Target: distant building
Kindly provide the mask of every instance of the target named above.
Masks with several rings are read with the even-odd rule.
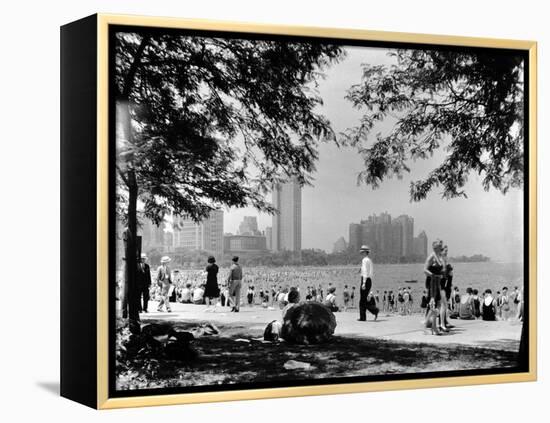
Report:
[[[413,245],[414,231],[414,220],[412,217],[405,215],[401,215],[393,220],[393,222],[398,224],[401,229],[401,236],[400,245],[394,247],[399,248],[400,256],[405,257],[411,257],[414,253]]]
[[[341,253],[347,250],[347,244],[344,238],[342,237],[340,237],[334,244],[333,249],[333,253]]]
[[[211,253],[220,258],[224,255],[223,220],[223,211],[218,210],[211,213],[208,219],[204,220],[202,223],[203,229],[202,240],[202,249]]]
[[[428,252],[428,239],[426,234],[423,230],[418,236],[414,238],[414,246],[413,248],[415,257],[419,259],[424,260],[427,258]]]
[[[374,218],[376,226],[376,240],[377,250],[376,254],[379,258],[381,256],[386,257],[392,255],[392,223],[391,215],[386,212]]]
[[[362,228],[360,224],[352,223],[349,226],[349,249],[353,251],[358,251],[361,245],[362,239]]]
[[[166,232],[164,235],[164,251],[173,251],[174,238],[173,233],[174,232]]]
[[[198,223],[187,217],[174,217],[173,225],[172,244],[174,250],[201,250],[206,251],[218,257],[222,257],[224,252],[223,221],[223,211],[217,210],[212,212],[209,217]]]
[[[272,250],[273,249],[272,244],[272,227],[266,227],[265,231],[266,243],[266,247],[268,250]]]
[[[392,257],[403,257],[403,231],[402,226],[400,222],[395,219],[392,223],[392,236],[391,245],[392,245],[391,252]]]
[[[291,182],[274,186],[272,196],[273,207],[278,211],[273,215],[272,236],[272,251],[280,251],[284,250],[288,251],[301,252],[301,186],[295,179]]]
[[[266,250],[266,236],[250,235],[232,235],[230,236],[224,236],[224,249],[226,253],[259,252]]]
[[[259,235],[260,233],[258,229],[257,217],[253,216],[245,216],[239,226],[238,234],[241,235]]]
[[[349,226],[349,249],[356,252],[362,244],[370,246],[373,257],[379,260],[390,261],[415,260],[419,258],[418,250],[424,241],[417,245],[416,237],[414,239],[414,219],[407,215],[401,215],[394,219],[389,213],[386,212],[379,215],[374,214],[359,223],[351,223]],[[422,252],[421,256],[426,257]],[[426,237],[424,232],[422,236]]]

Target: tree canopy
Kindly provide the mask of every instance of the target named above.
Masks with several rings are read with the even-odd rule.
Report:
[[[314,111],[323,102],[316,90],[316,82],[325,67],[344,56],[343,50],[336,46],[312,42],[305,43],[188,36],[168,34],[118,32],[116,39],[116,62],[117,118],[119,133],[117,151],[118,174],[123,186],[130,184],[128,171],[134,172],[144,216],[159,223],[167,211],[184,214],[199,221],[221,205],[239,207],[250,205],[264,211],[273,211],[264,196],[273,183],[291,177],[296,177],[303,183],[308,183],[308,176],[314,169],[319,140],[336,139],[327,119]],[[120,210],[127,210],[125,194],[118,195]]]
[[[441,50],[395,50],[390,53],[395,62],[392,66],[364,64],[361,82],[351,87],[346,97],[357,108],[365,112],[358,125],[347,130],[344,135],[346,142],[357,147],[364,160],[365,168],[357,179],[375,188],[384,180],[394,176],[401,178],[410,171],[410,161],[429,158],[437,149],[446,148],[446,158],[422,180],[410,181],[410,194],[412,202],[422,200],[435,188],[440,188],[444,199],[466,196],[464,188],[470,174],[474,172],[481,176],[484,189],[496,188],[505,194],[511,187],[522,187],[524,175],[524,128],[523,61],[521,56],[503,52],[490,51],[477,53]],[[373,134],[376,124],[386,119],[392,122],[391,129],[383,133]]]

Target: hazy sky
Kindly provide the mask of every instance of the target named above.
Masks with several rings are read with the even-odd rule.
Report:
[[[389,212],[393,217],[406,213],[415,219],[415,236],[422,230],[426,231],[430,242],[435,238],[442,238],[449,246],[450,256],[481,253],[499,261],[521,261],[523,252],[523,191],[513,189],[505,196],[494,190],[485,192],[481,186],[480,178],[472,174],[466,187],[467,199],[442,200],[438,190],[433,191],[426,200],[416,203],[409,202],[409,181],[425,177],[442,159],[447,152],[441,151],[428,160],[411,163],[411,173],[404,176],[403,180],[392,179],[384,182],[377,191],[365,186],[357,186],[357,176],[363,165],[361,158],[354,149],[339,149],[331,144],[322,144],[313,187],[304,187],[302,194],[302,248],[320,248],[332,252],[333,243],[342,235],[349,242],[348,223],[357,222],[373,213]],[[390,63],[386,49],[366,48],[348,48],[347,58],[327,71],[325,80],[320,81],[319,90],[324,102],[321,112],[328,117],[337,132],[356,125],[361,114],[344,98],[346,90],[361,79],[361,63],[382,64]],[[248,215],[258,216],[260,230],[271,225],[271,216],[258,214],[253,208],[227,210],[224,219],[224,231],[236,233],[243,216]],[[384,133],[390,126],[389,122],[376,129]]]

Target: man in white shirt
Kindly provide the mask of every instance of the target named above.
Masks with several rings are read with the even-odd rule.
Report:
[[[360,314],[359,321],[366,321],[366,311],[368,310],[377,318],[379,310],[374,301],[369,301],[368,295],[372,287],[373,269],[373,263],[369,256],[370,252],[370,248],[364,244],[359,251],[363,256],[361,267],[361,281],[360,290],[359,312]]]

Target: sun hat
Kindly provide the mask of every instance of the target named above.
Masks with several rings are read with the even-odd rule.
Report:
[[[167,263],[171,261],[170,257],[167,256],[163,256],[161,259],[161,263]]]
[[[141,253],[141,258],[144,259],[142,258],[147,258],[147,254],[145,253]]]
[[[360,249],[360,252],[365,251],[371,252],[370,251],[370,247],[366,245],[362,245]]]

